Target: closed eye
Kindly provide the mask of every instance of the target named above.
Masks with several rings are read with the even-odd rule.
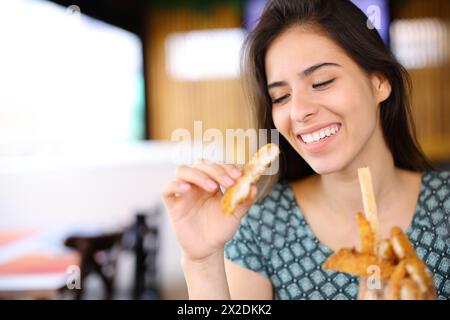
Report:
[[[314,84],[311,86],[315,89],[323,89],[328,85],[334,82],[336,78],[334,78],[333,79],[320,83]]]
[[[283,102],[285,100],[290,97],[290,94],[287,94],[279,98],[275,99],[272,100],[272,104],[279,104]]]

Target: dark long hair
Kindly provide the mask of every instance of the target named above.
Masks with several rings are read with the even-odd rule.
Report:
[[[289,28],[296,25],[308,25],[317,27],[333,40],[364,70],[369,74],[376,72],[382,73],[390,82],[392,91],[388,99],[381,103],[380,117],[384,138],[393,156],[395,166],[414,171],[429,170],[433,168],[417,143],[410,103],[411,81],[406,70],[396,59],[384,43],[377,30],[368,26],[368,20],[365,14],[349,0],[269,0],[255,29],[249,34],[243,48],[242,67],[245,91],[253,107],[258,129],[275,129],[271,110],[272,106],[267,87],[267,82],[264,63],[267,49],[276,37]],[[280,136],[281,159],[279,175],[270,179],[269,185],[276,181],[280,176],[289,180],[294,180],[314,174],[313,170],[292,147],[287,140]]]

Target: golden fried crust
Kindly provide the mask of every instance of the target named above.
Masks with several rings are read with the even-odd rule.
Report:
[[[404,278],[401,283],[400,294],[400,300],[423,300],[424,298],[424,294],[420,291],[418,286],[413,280],[409,278]]]
[[[391,230],[391,244],[394,251],[394,252],[398,258],[399,259],[407,258],[416,256],[416,255],[415,251],[410,242],[406,234],[398,227],[393,227]]]
[[[436,300],[437,298],[436,292],[434,286],[433,286],[431,287],[430,287],[424,295],[423,299],[426,300]]]
[[[357,218],[359,229],[359,233],[361,245],[361,252],[363,253],[372,254],[374,251],[374,237],[373,232],[371,226],[369,222],[364,216],[361,212],[358,212],[356,216]]]
[[[372,179],[370,170],[367,166],[366,168],[358,168],[358,175],[362,196],[363,203],[364,207],[365,215],[371,226],[373,233],[374,239],[374,243],[377,244],[380,239],[380,229],[376,203],[375,196],[373,188]],[[376,254],[375,250],[373,253]]]
[[[278,156],[280,151],[278,146],[274,144],[267,144],[258,150],[256,154],[252,158],[244,167],[243,174],[234,185],[227,189],[221,200],[221,205],[223,212],[227,215],[231,215],[239,204],[243,203],[247,199],[251,192],[251,186],[257,182],[264,171]]]
[[[378,257],[389,262],[395,265],[398,261],[398,259],[394,252],[391,244],[389,240],[387,239],[383,239],[378,243],[377,250]]]
[[[264,172],[276,158],[280,152],[279,148],[276,144],[269,143],[260,148],[254,155],[250,160],[244,167],[243,172],[243,176],[251,177],[252,183],[256,183]],[[267,162],[269,155],[273,152],[271,159]]]
[[[376,212],[376,205],[373,193],[370,172],[366,167],[358,171],[363,197],[364,207],[366,212],[366,216],[359,212],[356,215],[361,246],[361,252],[348,248],[337,251],[326,260],[322,268],[326,270],[333,270],[352,274],[360,277],[360,286],[358,298],[365,300],[427,300],[436,299],[436,293],[433,283],[433,276],[428,271],[426,265],[417,255],[406,234],[398,227],[391,228],[391,238],[380,240],[378,218]],[[378,275],[381,287],[368,289],[368,281],[378,280]]]
[[[401,296],[400,297],[401,287],[402,282],[400,281],[398,282],[389,282],[387,285],[385,300],[400,300]]]
[[[391,300],[398,300],[400,299],[400,295],[402,284],[402,282],[407,275],[406,266],[406,261],[402,259],[396,266],[389,280],[389,283],[387,289],[386,295],[386,299]]]
[[[396,266],[390,278],[390,281],[393,282],[399,282],[407,275],[406,266],[406,262],[405,260],[401,260]]]
[[[387,292],[386,298],[392,300],[432,300],[436,298],[436,296],[431,275],[427,273],[425,264],[417,257],[410,258],[401,260],[395,269],[390,279]]]
[[[341,249],[328,258],[322,269],[351,273],[364,279],[370,275],[370,266],[378,266],[380,271],[380,280],[388,280],[383,290],[369,290],[363,286],[360,287],[359,299],[377,299],[400,300],[431,300],[436,299],[436,292],[433,283],[433,277],[427,270],[426,265],[417,255],[405,233],[399,228],[394,227],[391,231],[392,236],[390,240],[381,240],[378,246],[378,255],[361,252],[357,252],[354,248],[350,249]],[[365,218],[358,213],[357,217],[360,228],[360,234],[364,234],[365,222]],[[363,246],[363,250],[371,249],[367,244]],[[361,242],[368,242],[367,238],[361,237]]]
[[[426,293],[429,288],[433,286],[433,281],[432,277],[426,270],[426,265],[417,257],[413,257],[406,259],[406,269],[408,273],[420,289],[422,293]]]
[[[238,189],[242,187],[241,182],[237,182],[237,183],[230,187],[224,195],[221,200],[221,206],[223,211],[226,215],[230,215],[234,212],[235,208],[235,207],[232,202],[234,195],[234,194]],[[237,205],[238,205],[245,201],[245,200],[249,195],[250,192],[247,192],[238,200]],[[250,191],[250,187],[249,190]]]
[[[341,249],[328,258],[322,268],[326,270],[333,270],[341,272],[351,273],[357,276],[371,276],[370,267],[377,266],[380,270],[380,278],[384,280],[388,279],[391,275],[394,269],[393,265],[370,254],[357,252],[355,249]]]

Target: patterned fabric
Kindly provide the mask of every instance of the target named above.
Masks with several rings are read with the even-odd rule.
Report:
[[[225,245],[225,257],[230,260],[244,267],[257,272],[268,278],[272,282],[274,299],[356,299],[359,287],[358,279],[348,274],[321,269],[322,264],[332,254],[332,250],[320,243],[306,222],[296,202],[294,194],[288,182],[282,182],[274,187],[269,195],[253,206],[242,220],[240,227],[232,239]],[[407,233],[419,256],[433,273],[439,299],[446,300],[450,298],[450,281],[449,277],[450,261],[449,219],[450,213],[450,172],[423,172],[421,190],[414,217]]]

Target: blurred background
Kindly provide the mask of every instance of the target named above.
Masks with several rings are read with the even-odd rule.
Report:
[[[159,189],[175,175],[174,146],[170,141],[173,130],[184,128],[194,136],[194,121],[202,119],[202,129],[215,128],[220,130],[251,127],[251,121],[239,78],[239,49],[248,31],[253,28],[265,3],[261,0],[90,0],[81,1],[1,0],[0,8],[0,299],[18,298],[57,299],[182,299],[188,297],[179,262],[180,251],[161,203]],[[385,41],[410,72],[414,84],[413,107],[420,144],[436,166],[450,170],[450,2],[446,0],[354,0],[367,15],[380,17],[376,25]]]

